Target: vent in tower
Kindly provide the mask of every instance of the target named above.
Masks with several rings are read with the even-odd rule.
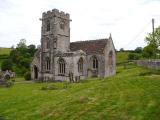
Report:
[[[50,31],[50,21],[48,19],[46,23],[47,25],[47,29],[45,30]]]

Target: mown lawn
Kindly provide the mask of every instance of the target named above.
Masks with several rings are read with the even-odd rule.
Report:
[[[83,81],[79,83],[70,84],[64,83],[47,83],[17,82],[13,87],[9,88],[0,88],[0,119],[13,120],[70,120],[160,120],[160,77],[158,71],[151,71],[140,68],[133,65],[129,65],[126,69],[120,66],[118,67],[117,71],[117,75],[109,78],[103,79],[96,79]],[[46,86],[56,89],[54,90],[45,90]]]

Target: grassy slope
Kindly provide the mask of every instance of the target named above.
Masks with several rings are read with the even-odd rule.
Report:
[[[141,68],[138,68],[134,66],[128,66],[127,69],[123,69],[123,67],[118,67],[118,72],[116,76],[108,78],[104,80],[93,80],[75,84],[71,84],[65,89],[61,89],[65,83],[23,83],[16,83],[14,87],[8,88],[0,88],[0,116],[13,120],[51,120],[55,119],[66,120],[96,120],[100,119],[101,120],[105,119],[114,120],[160,120],[160,77],[155,75],[142,76],[149,72]],[[54,85],[60,88],[59,90],[41,90],[42,86],[46,85]]]
[[[9,54],[11,50],[11,48],[0,48],[0,55],[9,55]]]
[[[9,48],[0,48],[0,66],[1,68],[1,63],[6,59],[7,59],[10,53],[11,49]]]

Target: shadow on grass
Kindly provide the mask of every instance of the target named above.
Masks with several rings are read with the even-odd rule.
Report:
[[[71,83],[67,82],[61,82],[63,83],[58,83],[48,84],[41,87],[41,90],[60,90],[69,88]]]
[[[150,69],[151,70],[147,69],[148,70],[140,73],[139,72],[139,76],[143,76],[156,75],[160,75],[160,70],[156,70]]]
[[[0,116],[0,120],[8,120],[6,118],[1,115]]]

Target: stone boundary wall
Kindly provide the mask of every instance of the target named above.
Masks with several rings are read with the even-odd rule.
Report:
[[[160,60],[138,60],[134,62],[139,66],[141,66],[147,68],[153,69],[160,70]]]

